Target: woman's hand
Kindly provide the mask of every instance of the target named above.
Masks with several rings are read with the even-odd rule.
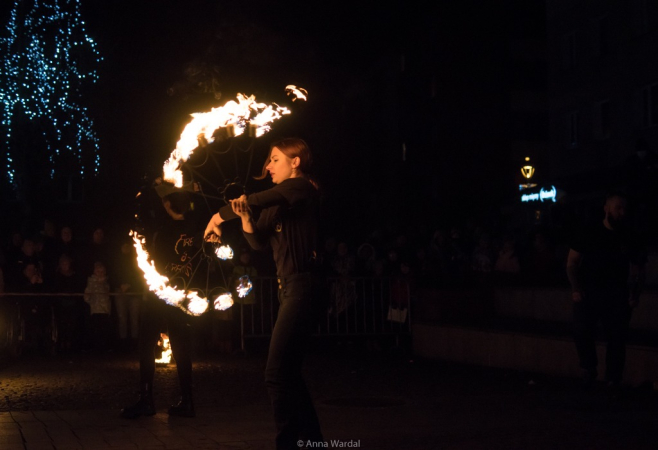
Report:
[[[247,202],[247,198],[246,195],[243,195],[238,198],[231,200],[231,205],[234,213],[240,217],[242,221],[242,228],[244,232],[252,234],[254,233],[254,226],[252,222],[252,213]]]
[[[211,218],[205,230],[204,234],[204,238],[209,241],[218,241],[221,236],[221,232],[220,228],[219,228],[223,221],[219,213],[215,213]]]
[[[230,201],[232,206],[233,212],[241,218],[243,222],[251,220],[251,211],[248,205],[246,195],[243,195],[237,198]]]

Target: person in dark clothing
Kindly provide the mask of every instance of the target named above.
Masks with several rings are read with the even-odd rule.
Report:
[[[81,261],[82,255],[79,247],[73,239],[73,232],[72,228],[68,226],[63,226],[60,231],[60,238],[56,243],[56,253],[58,258],[65,254],[72,259],[72,264],[71,268],[77,272],[82,268],[81,264],[84,264],[85,261]]]
[[[77,350],[81,348],[82,333],[84,316],[84,301],[82,297],[74,295],[59,298],[57,302],[56,316],[58,331],[58,350],[62,352],[67,352],[73,350]],[[78,294],[84,291],[84,280],[72,269],[73,259],[66,254],[62,254],[59,258],[58,265],[54,278],[52,288],[52,292],[61,294],[65,293],[72,294]]]
[[[36,294],[33,296],[22,296],[19,301],[21,312],[21,316],[25,319],[24,345],[34,348],[44,353],[51,352],[53,343],[52,314],[51,303],[48,299],[38,295],[46,291],[40,268],[37,264],[28,261],[23,267],[20,280],[14,289],[17,293],[32,294]]]
[[[104,229],[100,227],[96,227],[93,231],[92,236],[92,240],[88,245],[85,250],[81,263],[77,268],[79,272],[84,276],[88,276],[92,274],[94,270],[94,264],[97,262],[102,262],[107,267],[108,275],[112,280],[114,277],[114,266],[112,263],[110,247],[106,241]]]
[[[140,399],[133,405],[122,409],[121,417],[132,419],[142,416],[153,416],[156,412],[153,400],[153,382],[155,370],[155,357],[154,350],[162,332],[167,328],[174,358],[176,362],[182,400],[168,409],[168,414],[185,417],[195,417],[195,412],[192,394],[192,363],[191,359],[192,341],[192,317],[176,307],[165,303],[150,293],[140,314],[139,337],[140,381]],[[191,258],[199,247],[199,239],[193,225],[184,218],[190,207],[190,199],[187,192],[162,185],[163,189],[157,192],[161,194],[164,207],[171,219],[162,226],[153,239],[151,252],[158,272],[168,277],[175,288],[182,289],[190,281],[193,272]]]
[[[567,264],[567,273],[572,289],[574,324],[574,338],[586,386],[591,386],[597,378],[597,358],[595,344],[597,324],[601,320],[607,341],[605,378],[611,389],[618,389],[621,384],[625,358],[625,349],[632,309],[637,305],[642,285],[646,257],[639,239],[625,224],[627,201],[625,194],[617,192],[607,196],[604,208],[605,216],[602,222],[588,229],[570,245]]]
[[[56,229],[54,224],[51,220],[45,219],[43,229],[38,236],[38,239],[41,243],[41,248],[38,254],[43,263],[43,275],[45,279],[50,281],[53,280],[59,261],[59,255],[57,252],[57,242],[55,238]]]
[[[318,443],[324,442],[315,408],[302,376],[302,367],[306,346],[325,306],[316,293],[317,280],[314,275],[319,211],[319,194],[316,183],[310,178],[311,154],[305,142],[301,139],[287,138],[272,144],[260,178],[264,178],[269,173],[275,186],[268,190],[235,199],[211,218],[204,235],[212,239],[221,236],[220,225],[225,221],[240,217],[245,238],[254,249],[261,249],[269,243],[272,248],[277,270],[279,286],[278,294],[280,307],[271,339],[265,373],[266,384],[272,405],[277,429],[276,449],[298,449],[298,441]]]
[[[36,246],[33,239],[24,239],[20,251],[13,260],[9,260],[9,272],[7,280],[10,284],[10,289],[22,289],[23,285],[25,284],[23,278],[25,268],[30,265],[34,265],[40,279],[42,278],[43,264],[36,251]],[[39,284],[43,283],[43,280],[39,282]]]
[[[143,279],[141,279],[134,247],[128,242],[124,242],[121,246],[121,250],[117,260],[118,262],[116,274],[117,278],[116,285],[117,294],[114,298],[117,320],[119,336],[119,345],[121,349],[126,350],[131,347],[136,348],[135,344],[138,342],[139,320],[139,309],[142,302],[142,296],[137,294],[143,293],[144,287]]]

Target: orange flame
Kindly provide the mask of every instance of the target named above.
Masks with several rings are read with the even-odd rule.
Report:
[[[172,350],[170,344],[168,335],[165,333],[161,333],[160,337],[160,341],[158,343],[162,349],[162,353],[161,358],[155,360],[155,364],[168,364],[171,362],[172,354]]]
[[[307,101],[308,92],[303,88],[299,88],[296,86],[292,85],[288,85],[287,87],[286,85],[286,93],[293,96],[293,102],[299,99]]]
[[[197,316],[206,311],[208,307],[208,301],[200,296],[194,291],[186,291],[178,289],[170,285],[168,277],[159,274],[154,264],[145,248],[145,238],[134,231],[129,234],[132,236],[137,255],[137,262],[144,275],[144,277],[150,290],[155,293],[157,297],[163,300],[168,304],[179,308],[189,314]]]
[[[247,97],[242,94],[237,94],[237,102],[232,100],[217,108],[212,108],[210,112],[192,114],[193,119],[184,129],[175,148],[163,166],[163,178],[177,187],[183,187],[182,164],[189,159],[195,149],[199,147],[199,139],[210,143],[214,141],[213,135],[219,128],[230,128],[230,136],[240,136],[248,129],[251,136],[260,137],[270,130],[272,122],[290,113],[288,109],[275,104],[269,105],[257,103],[254,95]],[[193,291],[184,291],[171,286],[167,277],[159,274],[145,247],[145,239],[135,231],[131,231],[137,255],[137,262],[151,291],[159,298],[191,315],[200,315],[208,309],[208,300]],[[233,305],[231,293],[218,296],[213,303],[215,309],[224,310]],[[294,95],[293,101],[300,99],[306,100],[307,93],[305,89],[290,85],[285,88],[288,95]]]
[[[199,145],[198,141],[200,136],[208,142],[213,142],[213,133],[218,129],[233,125],[234,136],[242,135],[249,124],[256,126],[255,136],[259,137],[270,131],[270,124],[284,115],[291,114],[288,109],[275,104],[269,105],[262,103],[257,103],[254,95],[247,97],[242,94],[237,94],[237,101],[228,101],[224,106],[213,108],[209,112],[192,114],[193,119],[184,129],[176,146],[163,168],[165,180],[171,182],[177,187],[183,187],[183,177],[180,168],[182,164],[189,159],[193,152]]]

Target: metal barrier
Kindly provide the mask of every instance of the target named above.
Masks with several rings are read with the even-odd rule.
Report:
[[[393,278],[352,277],[347,278],[334,277],[327,278],[317,300],[327,305],[326,313],[321,319],[315,336],[375,336],[392,335],[398,337],[411,334],[411,315],[413,300],[409,284],[402,279]],[[8,350],[15,355],[19,355],[28,337],[25,304],[19,299],[27,297],[42,300],[41,331],[49,336],[49,344],[54,352],[58,337],[57,320],[54,306],[42,301],[49,298],[83,296],[81,293],[0,293],[0,349]],[[241,349],[244,350],[245,339],[256,338],[268,338],[271,334],[275,323],[279,305],[278,298],[278,283],[276,277],[258,277],[253,280],[255,304],[245,304],[236,302],[232,308],[239,314]],[[110,292],[109,296],[124,295],[144,296],[142,293],[121,294]]]
[[[0,350],[4,350],[14,357],[20,356],[26,344],[36,335],[44,341],[40,343],[52,354],[55,354],[59,335],[56,307],[49,299],[83,297],[85,293],[0,293]],[[143,297],[144,293],[124,293],[108,292],[109,297],[121,295]]]
[[[27,304],[20,299],[41,300],[45,297],[58,297],[69,296],[77,294],[49,294],[15,293],[2,293],[0,297],[2,301],[0,305],[0,349],[6,350],[13,356],[20,356],[29,334],[29,329],[35,326],[39,329],[39,334],[47,338],[47,344],[53,354],[58,338],[58,331],[55,313],[55,307],[52,305],[38,304],[34,301]]]
[[[407,335],[411,333],[411,315],[413,299],[409,283],[402,279],[392,278],[352,277],[348,278],[332,277],[326,279],[325,287],[317,301],[324,302],[328,305],[326,313],[319,323],[315,336],[356,336]],[[254,280],[255,304],[234,304],[240,312],[241,344],[243,350],[245,339],[271,336],[278,309],[278,283],[276,277],[259,277]]]

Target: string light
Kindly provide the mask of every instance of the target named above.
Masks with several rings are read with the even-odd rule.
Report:
[[[98,73],[96,67],[102,60],[94,40],[86,35],[85,26],[80,10],[80,0],[15,0],[7,28],[8,35],[0,38],[0,103],[3,109],[2,125],[6,150],[6,171],[10,184],[15,187],[20,170],[17,155],[25,151],[24,146],[16,145],[17,122],[23,117],[37,125],[42,134],[48,156],[47,163],[50,175],[54,177],[59,157],[67,157],[82,177],[98,174],[99,165],[99,141],[87,108],[80,104],[84,88],[98,81]]]

